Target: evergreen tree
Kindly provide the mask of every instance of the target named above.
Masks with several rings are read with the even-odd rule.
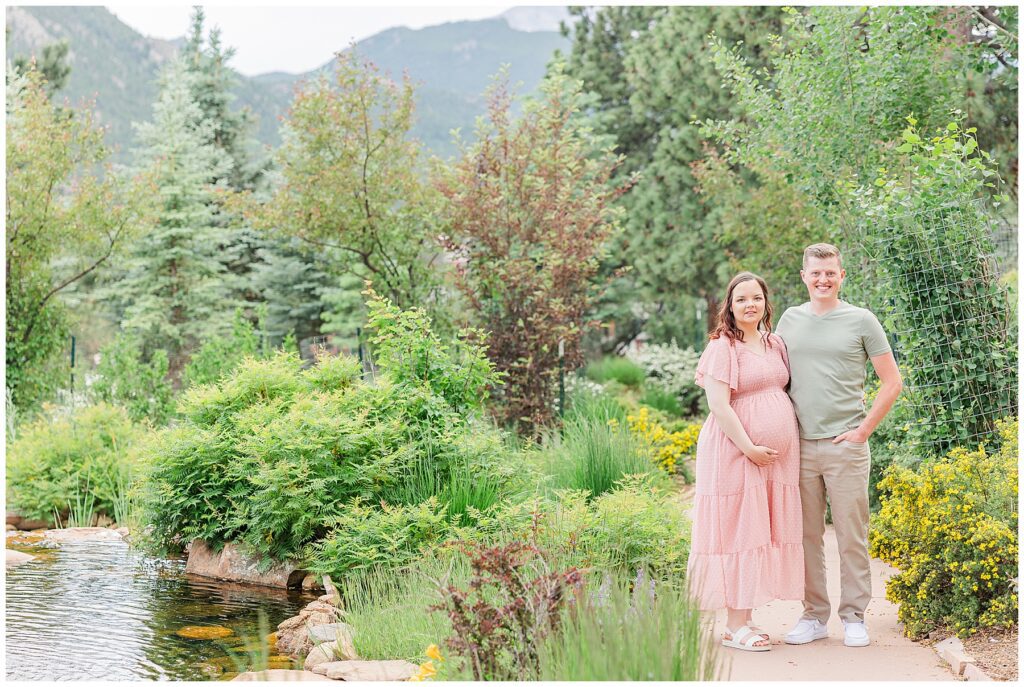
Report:
[[[576,26],[569,68],[571,75],[583,79],[596,100],[591,109],[596,130],[615,135],[625,160],[617,172],[617,180],[639,171],[640,179],[618,202],[625,211],[625,230],[611,253],[623,256],[623,263],[606,265],[606,269],[631,266],[631,271],[610,287],[598,313],[618,319],[623,340],[637,334],[641,326],[663,338],[693,339],[694,303],[686,294],[703,300],[706,312],[714,312],[730,267],[725,247],[716,242],[716,229],[698,195],[691,165],[705,156],[695,118],[729,116],[734,106],[705,48],[706,36],[713,32],[730,42],[743,41],[742,52],[754,65],[763,65],[770,35],[780,31],[781,11],[777,8],[751,7],[610,7],[573,11],[582,17]]]
[[[259,147],[252,134],[256,119],[249,109],[233,109],[232,104],[235,99],[233,91],[239,84],[238,76],[226,65],[235,53],[234,48],[224,48],[221,44],[219,28],[211,29],[207,38],[204,27],[205,16],[201,7],[196,7],[192,15],[190,33],[182,52],[185,69],[195,77],[191,80],[190,91],[202,114],[202,119],[210,123],[209,142],[226,153],[231,158],[232,164],[225,178],[227,185],[234,190],[253,190],[264,186],[269,159],[259,160]]]
[[[38,71],[45,80],[45,90],[50,97],[66,86],[71,72],[71,68],[67,61],[69,50],[69,44],[67,40],[63,40],[57,43],[44,46],[39,60],[19,55],[13,59],[13,73],[25,73],[31,69]]]
[[[259,232],[242,216],[221,214],[220,250],[230,278],[231,300],[241,306],[247,305],[246,316],[255,324],[255,303],[268,303],[267,327],[273,341],[278,344],[289,332],[294,332],[299,340],[319,334],[322,290],[330,284],[314,251],[297,249],[288,238],[277,237]],[[203,120],[210,123],[211,143],[231,158],[232,166],[223,181],[233,192],[252,191],[260,193],[268,190],[268,172],[273,165],[270,157],[262,153],[253,135],[256,120],[249,109],[238,110],[232,107],[239,78],[228,66],[235,49],[222,47],[219,29],[213,28],[207,33],[204,27],[205,17],[202,7],[196,7],[192,15],[189,36],[182,52],[186,68],[194,77],[190,90],[202,113]]]
[[[227,274],[219,247],[217,190],[223,190],[232,160],[213,143],[212,124],[192,97],[193,77],[181,60],[174,60],[164,72],[152,122],[138,126],[138,135],[143,147],[139,155],[140,165],[151,173],[160,202],[158,222],[137,242],[125,276],[113,289],[124,304],[123,328],[138,335],[148,353],[160,347],[168,352],[170,375],[176,380],[190,352],[206,337],[217,333],[230,324]]]

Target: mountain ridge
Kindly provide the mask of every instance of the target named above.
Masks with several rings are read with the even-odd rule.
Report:
[[[454,128],[471,131],[477,116],[484,113],[483,92],[503,63],[510,63],[509,83],[522,82],[521,94],[534,90],[556,50],[566,50],[569,41],[555,31],[514,29],[507,18],[498,17],[486,20],[449,22],[420,29],[392,27],[355,43],[355,49],[395,79],[407,72],[416,86],[417,108],[413,135],[434,153],[444,156],[455,152],[449,132]],[[7,56],[38,54],[44,46],[66,38],[70,44],[69,59],[72,69],[68,84],[60,94],[73,105],[94,96],[98,121],[107,127],[107,142],[115,147],[114,161],[128,162],[134,139],[132,123],[150,120],[160,69],[176,52],[185,39],[164,40],[143,36],[101,6],[9,6],[5,15],[8,28]],[[249,107],[258,119],[253,135],[264,146],[278,146],[280,118],[286,114],[297,86],[330,70],[333,57],[317,68],[303,73],[270,72],[250,77],[236,73],[235,106]]]

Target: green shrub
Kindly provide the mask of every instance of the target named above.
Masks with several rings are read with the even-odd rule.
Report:
[[[9,505],[27,518],[51,520],[56,512],[64,519],[74,507],[81,515],[86,509],[114,517],[116,505],[135,475],[134,447],[148,434],[148,428],[133,423],[124,409],[102,403],[79,410],[72,417],[40,420],[20,429],[17,440],[7,446],[7,491]]]
[[[594,500],[595,520],[583,538],[595,558],[597,567],[604,570],[615,569],[624,574],[644,568],[659,579],[684,580],[689,549],[688,533],[691,527],[681,507],[667,490],[652,485],[650,480],[638,476],[623,479],[615,489]]]
[[[983,445],[974,450],[956,447],[945,457],[922,464],[917,472],[893,465],[879,485],[883,505],[874,518],[870,536],[870,553],[900,569],[887,583],[887,597],[899,605],[898,614],[909,636],[920,636],[944,624],[963,638],[985,627],[1011,627],[1017,623],[1018,527],[1017,493],[1018,473],[1017,420],[998,423],[1000,446],[992,453]]]
[[[645,376],[644,369],[626,358],[619,356],[606,356],[602,359],[589,363],[586,368],[586,376],[596,382],[603,383],[610,381],[615,381],[627,387],[638,388],[643,382]]]
[[[454,348],[443,342],[430,330],[430,321],[424,310],[416,308],[403,311],[386,298],[379,297],[372,289],[367,289],[368,329],[374,334],[370,339],[376,364],[390,373],[397,382],[425,385],[434,393],[441,397],[457,412],[465,413],[482,409],[489,396],[489,389],[501,379],[486,354],[486,336],[479,330],[467,329],[460,332],[460,338]]]
[[[255,328],[244,316],[241,310],[235,310],[231,334],[225,337],[216,336],[205,342],[191,357],[183,372],[183,387],[209,384],[217,381],[230,372],[246,357],[259,357],[266,353],[265,346]]]
[[[155,425],[164,425],[174,412],[173,390],[168,377],[168,357],[164,350],[156,350],[150,355],[148,361],[144,361],[141,340],[131,334],[123,333],[101,350],[96,380],[89,389],[98,400],[126,408],[131,419],[137,422],[147,419]]]
[[[660,487],[665,484],[664,477],[638,477],[624,478],[614,490],[588,502],[588,492],[568,490],[556,491],[551,498],[536,497],[513,503],[502,503],[479,515],[472,527],[454,530],[453,537],[493,542],[527,541],[550,554],[559,566],[609,571],[626,579],[642,567],[659,580],[684,580],[689,547],[688,536],[690,526],[680,505],[669,490]]]
[[[677,397],[661,388],[654,386],[649,386],[645,384],[642,395],[639,399],[640,403],[675,417],[679,417],[683,415],[683,409]]]
[[[891,169],[881,168],[876,179],[863,181],[859,188],[850,183],[863,235],[881,279],[887,286],[888,311],[884,324],[894,335],[898,355],[906,372],[907,390],[905,400],[921,423],[912,425],[915,436],[938,453],[956,446],[973,445],[992,433],[996,419],[1017,413],[1018,385],[1018,340],[1012,333],[1008,293],[991,264],[994,216],[981,197],[994,192],[996,168],[990,154],[979,150],[975,128],[961,128],[962,113],[954,112],[954,120],[941,129],[920,127],[912,114],[894,152],[905,156]]]
[[[410,564],[421,556],[424,550],[445,540],[449,532],[444,507],[434,497],[417,506],[366,505],[357,500],[326,522],[333,529],[323,540],[311,546],[308,568],[314,572],[327,573],[338,580],[371,570],[393,570]]]
[[[190,388],[181,399],[182,426],[161,434],[151,450],[146,513],[156,545],[173,549],[196,537],[216,547],[227,541],[241,541],[269,561],[303,557],[316,549],[319,569],[338,572],[375,563],[403,564],[421,542],[407,531],[408,517],[420,522],[426,509],[436,510],[447,528],[450,500],[462,511],[495,499],[487,484],[513,482],[514,467],[502,464],[503,443],[490,426],[457,410],[472,411],[488,378],[480,360],[482,349],[462,344],[460,355],[442,359],[443,346],[435,351],[437,362],[421,369],[400,358],[400,350],[412,350],[434,340],[424,321],[371,301],[370,325],[408,344],[392,348],[392,338],[381,346],[388,354],[378,356],[375,379],[363,380],[358,362],[350,357],[324,358],[306,371],[295,354],[279,352],[267,360],[246,359],[216,384]],[[366,541],[362,564],[342,545],[334,546],[333,528],[343,532],[344,527],[357,528]],[[477,480],[484,490],[468,494],[451,483],[464,468],[491,478]],[[371,553],[376,541],[383,547],[380,560]],[[319,549],[306,548],[328,537]],[[387,365],[397,365],[397,376]]]
[[[631,586],[606,578],[599,587],[591,583],[582,604],[568,615],[560,632],[546,638],[539,647],[539,679],[553,681],[690,681],[719,679],[714,637],[701,626],[701,616],[695,605],[678,585],[656,584],[639,574]]]

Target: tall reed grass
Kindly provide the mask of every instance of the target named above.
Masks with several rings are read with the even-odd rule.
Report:
[[[86,476],[84,491],[81,486],[81,477],[76,482],[76,487],[73,493],[73,498],[67,501],[67,517],[62,525],[59,511],[54,508],[54,525],[59,528],[88,527],[92,526],[96,516],[96,497],[90,489],[90,479]]]
[[[702,627],[700,614],[693,602],[680,588],[666,584],[656,585],[639,573],[632,586],[608,579],[598,588],[591,591],[573,612],[567,613],[561,632],[548,637],[540,646],[538,679],[546,681],[687,681],[719,679],[716,645],[711,634]]]
[[[469,506],[482,511],[498,501],[502,491],[502,481],[485,469],[476,470],[467,462],[461,460],[447,466],[438,465],[430,456],[419,458],[397,484],[386,492],[382,498],[389,503],[409,505],[419,505],[435,495],[446,508],[449,521],[456,525],[467,525]]]
[[[630,433],[622,424],[609,422],[595,416],[578,416],[567,420],[564,424],[560,433],[551,433],[545,443],[546,469],[551,477],[550,484],[553,488],[563,488],[588,490],[593,498],[612,490],[616,482],[627,474],[653,474],[659,469],[649,458],[640,439]]]
[[[471,576],[468,564],[462,556],[428,555],[414,566],[397,572],[393,569],[378,569],[342,579],[335,584],[343,601],[343,619],[355,629],[353,640],[356,651],[363,659],[403,659],[419,663],[425,648],[431,644],[441,645],[451,632],[450,622],[443,612],[432,612],[427,609],[440,600],[437,594],[438,580],[444,580],[463,588]]]

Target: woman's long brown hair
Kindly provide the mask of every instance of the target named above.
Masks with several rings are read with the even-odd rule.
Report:
[[[719,310],[717,317],[717,325],[708,338],[715,339],[724,336],[734,341],[744,341],[743,331],[739,328],[732,312],[732,301],[735,288],[740,284],[752,280],[757,282],[762,289],[765,301],[765,310],[758,327],[764,330],[766,344],[770,346],[770,339],[767,335],[771,333],[773,311],[769,299],[769,294],[767,284],[761,277],[750,272],[740,272],[728,284],[726,296]]]

